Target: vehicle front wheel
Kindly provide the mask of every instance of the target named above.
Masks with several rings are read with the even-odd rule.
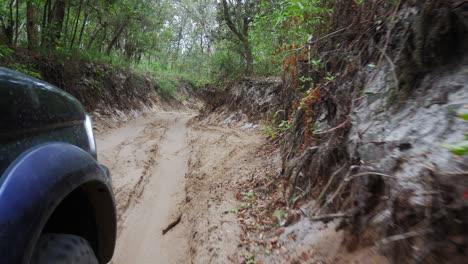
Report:
[[[97,264],[99,263],[88,241],[79,236],[66,234],[45,234],[40,237],[38,242],[36,245],[30,264]]]

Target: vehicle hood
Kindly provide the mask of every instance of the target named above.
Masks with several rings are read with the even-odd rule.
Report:
[[[66,125],[73,125],[73,122],[82,122],[85,118],[85,112],[82,106],[78,100],[64,91],[50,84],[24,74],[0,67],[0,141],[13,138],[28,133],[44,129],[54,129],[55,126]]]

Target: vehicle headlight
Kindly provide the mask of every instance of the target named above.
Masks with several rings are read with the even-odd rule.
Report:
[[[93,131],[91,118],[87,115],[86,114],[84,125],[88,141],[89,149],[90,153],[96,158],[97,156],[96,149],[96,145],[94,136]]]

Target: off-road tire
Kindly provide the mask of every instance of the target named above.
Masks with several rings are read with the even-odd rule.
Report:
[[[30,264],[99,264],[99,263],[89,243],[83,238],[78,236],[66,234],[45,234],[40,237],[38,242],[36,245]]]

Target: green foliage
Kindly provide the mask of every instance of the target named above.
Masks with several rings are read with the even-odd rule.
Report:
[[[365,95],[374,95],[377,93],[368,91],[361,90],[361,91],[358,92]]]
[[[468,121],[468,113],[463,113],[465,114],[458,114],[459,117],[466,121]]]
[[[246,43],[251,47],[254,59],[253,64],[255,73],[264,75],[279,74],[284,57],[289,51],[285,49],[275,55],[271,55],[289,44],[300,45],[308,40],[318,26],[324,24],[329,11],[320,0],[278,0],[232,1],[233,6],[243,8],[230,10],[234,23],[240,23],[246,18],[251,22],[246,32],[240,32],[246,36],[247,42],[242,43],[221,17],[223,13],[220,5],[213,5],[212,0],[160,0],[148,1],[126,0],[104,0],[64,1],[65,5],[62,10],[65,14],[63,21],[42,18],[52,17],[57,7],[52,0],[52,5],[47,12],[46,0],[33,0],[34,25],[36,36],[35,51],[47,56],[52,55],[63,60],[89,60],[157,75],[160,92],[166,98],[171,98],[174,93],[174,76],[188,80],[194,88],[199,88],[214,80],[237,77],[246,71]],[[16,5],[10,5],[8,1],[0,1],[0,18],[5,30],[12,32],[13,36],[0,36],[0,43],[7,43],[11,47],[28,48],[26,1],[19,1],[19,23],[16,23],[16,16],[11,17],[16,11]],[[0,45],[0,58],[9,55],[14,51],[6,46]],[[324,66],[318,59],[311,62],[319,68]],[[284,122],[279,129],[288,129],[288,125]],[[31,70],[32,75],[39,76],[35,71]],[[26,68],[16,67],[25,72]]]
[[[157,91],[164,99],[168,100],[174,98],[174,94],[176,93],[178,87],[179,81],[178,83],[177,77],[169,75],[163,74],[159,74],[155,76],[155,81],[157,85]]]
[[[251,37],[251,41],[254,46],[254,54],[256,58],[257,65],[262,67],[255,69],[258,71],[268,71],[272,73],[277,72],[284,57],[278,57],[282,53],[277,51],[283,49],[286,51],[285,47],[291,44],[300,46],[307,42],[311,34],[313,34],[316,26],[323,24],[330,10],[322,5],[322,1],[318,0],[275,0],[267,1],[263,0],[261,3],[261,11],[255,18],[252,26]]]
[[[274,115],[272,119],[265,124],[263,130],[263,134],[269,135],[271,139],[275,139],[278,135],[283,134],[290,130],[292,127],[293,120],[283,120],[279,118],[279,114],[284,113],[286,112],[283,110],[278,110]]]
[[[468,137],[465,138],[467,139],[463,141],[455,144],[447,144],[441,145],[446,148],[452,153],[456,155],[467,155],[468,153]]]
[[[214,77],[230,77],[232,78],[237,76],[244,72],[245,69],[239,57],[234,51],[238,49],[235,44],[229,42],[225,40],[221,40],[223,41],[216,42],[217,48],[214,53],[210,58],[209,64],[211,71],[211,75]]]
[[[43,78],[41,74],[41,73],[38,72],[34,70],[32,70],[32,68],[27,65],[26,65],[19,63],[15,63],[11,64],[8,64],[8,68],[9,68],[16,71],[21,72],[34,77],[41,79]]]
[[[274,216],[277,218],[278,222],[281,218],[282,214],[282,209],[278,209],[274,211]]]
[[[336,77],[331,74],[333,73],[327,72],[326,74],[326,78],[325,76],[324,79],[330,82],[334,81]]]
[[[5,57],[11,55],[14,51],[11,49],[4,45],[0,45],[0,58]]]
[[[253,254],[249,254],[245,256],[245,263],[248,264],[254,264],[256,263],[255,259],[255,255]]]
[[[468,155],[468,134],[464,134],[464,138],[466,139],[458,143],[452,144],[443,144],[442,147],[446,148],[452,153],[456,155]],[[468,114],[458,114],[456,113],[456,109],[451,109],[457,116],[466,121],[468,121]]]

